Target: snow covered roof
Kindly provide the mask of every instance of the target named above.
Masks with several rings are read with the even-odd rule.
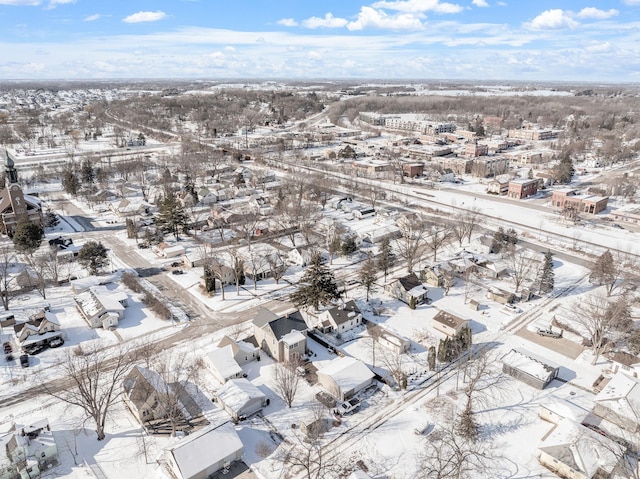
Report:
[[[548,360],[526,350],[521,348],[517,348],[510,351],[502,357],[502,363],[526,373],[536,378],[544,381],[548,380],[553,371],[560,367],[560,366]]]
[[[622,417],[627,418],[637,424],[640,420],[640,383],[637,379],[620,372],[619,371],[607,384],[604,388],[593,400]]]
[[[347,391],[355,388],[364,382],[374,377],[374,373],[362,362],[352,357],[342,357],[332,360],[330,363],[318,370],[318,374],[323,374],[331,377],[342,390]]]
[[[216,394],[219,400],[232,410],[235,411],[241,411],[247,403],[255,399],[265,400],[266,396],[258,388],[245,378],[241,378],[237,379],[231,379],[225,383],[223,387],[218,390]]]
[[[578,423],[581,423],[590,413],[588,410],[565,399],[551,395],[541,406],[541,407],[563,418],[569,419]]]
[[[554,429],[544,439],[540,444],[539,449],[576,471],[583,473],[586,477],[591,478],[595,476],[599,469],[609,473],[613,471],[618,462],[618,458],[615,452],[622,452],[622,447],[613,441],[569,419],[562,419]]]
[[[231,345],[227,345],[221,348],[217,348],[207,353],[207,358],[212,366],[219,374],[223,378],[228,378],[242,374],[242,369],[238,364],[234,358],[233,349]]]
[[[306,341],[306,336],[299,331],[294,330],[282,336],[281,341],[288,345],[294,345],[304,341]]]
[[[233,426],[229,422],[221,425],[212,427],[184,437],[171,447],[167,448],[167,452],[173,456],[183,478],[199,477],[200,473],[212,465],[235,454],[243,449],[243,445]]]
[[[326,314],[332,318],[336,325],[339,325],[351,320],[361,312],[353,300],[349,300],[343,305],[337,306],[332,308],[328,310]]]

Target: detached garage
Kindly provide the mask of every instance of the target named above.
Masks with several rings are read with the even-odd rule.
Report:
[[[503,372],[529,385],[538,389],[543,389],[554,379],[558,376],[560,366],[527,350],[520,348],[514,348],[502,358],[503,368]]]
[[[373,382],[374,374],[363,362],[351,357],[341,357],[333,360],[324,367],[317,371],[318,383],[333,396],[342,401],[349,399],[368,386]]]
[[[165,450],[166,463],[172,474],[179,479],[204,479],[233,462],[242,459],[243,445],[233,426],[228,422],[221,425],[199,431],[184,438]]]
[[[228,380],[222,388],[218,390],[217,397],[220,407],[227,411],[235,421],[239,421],[256,413],[267,405],[267,397],[258,388],[245,378]]]

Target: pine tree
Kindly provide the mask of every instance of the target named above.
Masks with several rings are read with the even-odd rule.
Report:
[[[179,234],[186,229],[188,223],[188,219],[183,207],[179,202],[175,194],[171,193],[164,198],[160,204],[158,214],[155,219],[155,222],[164,232],[173,234],[178,241],[179,239]]]
[[[379,270],[383,272],[385,281],[386,282],[389,269],[393,266],[394,260],[391,246],[389,238],[385,238],[382,242],[379,249],[378,260],[378,266]]]
[[[554,287],[553,254],[548,250],[544,255],[544,259],[539,275],[539,293],[544,294],[552,292]]]
[[[87,268],[90,274],[95,275],[103,268],[106,263],[107,257],[107,250],[101,242],[91,241],[87,241],[78,252],[78,260],[80,264]]]
[[[434,346],[430,346],[428,350],[427,362],[428,364],[429,370],[434,371],[436,367],[436,350]]]
[[[319,253],[314,253],[307,269],[300,280],[301,284],[297,290],[290,295],[290,300],[298,307],[312,307],[317,311],[320,304],[326,305],[333,300],[338,300],[341,296],[336,283],[333,273],[323,264]]]
[[[74,172],[70,170],[65,170],[62,180],[62,185],[66,193],[72,194],[73,196],[77,195],[80,185],[78,178]]]
[[[492,239],[491,250],[492,253],[499,253],[503,247],[505,243],[505,235],[504,230],[501,225],[494,234]]]
[[[20,219],[17,224],[12,237],[13,242],[16,249],[19,253],[33,254],[40,245],[44,235],[44,228],[38,223],[31,222],[25,219]]]

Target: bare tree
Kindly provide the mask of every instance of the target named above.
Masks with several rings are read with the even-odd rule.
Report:
[[[509,269],[509,274],[514,283],[516,294],[521,286],[525,281],[531,281],[533,276],[535,277],[537,271],[538,261],[530,256],[529,252],[523,249],[517,250],[513,248],[503,257]]]
[[[300,364],[300,362],[296,360],[291,360],[287,362],[279,362],[275,365],[274,378],[274,387],[275,391],[283,400],[290,409],[298,391],[300,376],[296,369]]]
[[[466,438],[473,440],[477,439],[478,431],[478,426],[475,420],[474,415],[476,407],[487,404],[490,399],[495,397],[501,393],[501,388],[500,386],[504,379],[503,375],[495,370],[494,366],[496,359],[486,352],[482,352],[476,357],[464,362],[466,380],[467,380],[464,392],[465,398],[462,412],[460,413],[458,429],[461,435]]]
[[[275,280],[276,284],[279,284],[279,280],[284,276],[287,270],[287,265],[279,253],[274,252],[266,257],[267,264],[268,264],[271,277]]]
[[[376,262],[370,253],[369,253],[366,260],[362,265],[358,273],[359,280],[366,290],[366,301],[369,302],[369,296],[372,286],[374,285],[377,278],[378,270],[378,266]]]
[[[407,215],[398,222],[398,225],[402,236],[398,240],[396,244],[396,250],[398,254],[407,264],[407,271],[411,272],[416,264],[423,255],[426,248],[426,227],[425,222],[421,215]]]
[[[245,274],[244,272],[245,262],[237,249],[232,248],[227,251],[227,255],[230,261],[231,267],[233,274],[236,286],[236,291],[237,295],[240,295],[240,286],[244,284],[245,280]]]
[[[442,222],[440,223],[433,223],[425,228],[425,234],[427,247],[433,254],[433,261],[437,261],[437,252],[448,242],[451,237],[451,225],[447,222]]]
[[[451,230],[453,236],[458,242],[460,247],[461,247],[465,238],[469,243],[472,236],[480,221],[480,214],[478,208],[473,207],[455,215]]]
[[[593,293],[584,297],[579,303],[575,304],[573,317],[575,321],[581,325],[587,333],[589,341],[593,350],[593,356],[592,365],[595,365],[600,355],[604,352],[612,338],[617,333],[622,333],[629,329],[630,325],[628,315],[625,313],[628,309],[628,304],[624,296],[615,301],[610,300],[602,294],[597,293]]]
[[[407,385],[407,375],[404,371],[403,366],[403,355],[399,352],[386,349],[382,349],[382,364],[389,372],[389,374],[397,386],[402,389],[406,389]]]
[[[14,294],[12,290],[12,284],[14,280],[14,277],[12,273],[12,268],[16,260],[15,250],[12,244],[6,242],[0,246],[0,295],[2,299],[2,303],[5,310],[9,309],[10,301]]]
[[[106,349],[100,349],[96,346],[78,346],[67,351],[66,356],[59,365],[60,370],[65,375],[61,382],[42,381],[43,388],[45,392],[67,404],[80,408],[85,414],[90,419],[95,423],[98,440],[103,440],[105,436],[105,427],[111,408],[120,398],[123,391],[122,384],[133,360],[131,351],[122,346],[110,349],[111,355],[107,355]]]

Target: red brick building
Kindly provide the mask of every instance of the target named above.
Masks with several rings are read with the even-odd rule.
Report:
[[[520,199],[526,198],[537,194],[538,189],[539,181],[534,179],[524,179],[520,180],[513,180],[509,182],[508,190],[507,195],[509,198]]]

